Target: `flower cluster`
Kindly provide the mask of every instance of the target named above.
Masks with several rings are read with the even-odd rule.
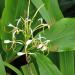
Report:
[[[36,29],[37,30],[37,28],[32,29],[31,27],[27,26],[27,22],[31,21],[29,19],[25,19],[24,22],[25,23],[25,28],[23,30],[19,28],[18,26],[21,21],[21,18],[17,21],[17,26],[15,26],[11,24],[8,25],[9,27],[12,27],[14,29],[12,30],[12,41],[11,40],[4,40],[4,43],[8,44],[8,43],[12,43],[12,47],[11,48],[13,48],[14,44],[20,44],[20,45],[24,45],[25,46],[25,50],[27,50],[28,46],[32,43],[32,47],[34,47],[42,51],[46,51],[48,49],[48,44],[50,42],[50,40],[48,40],[44,37],[42,37],[40,33],[38,37],[33,37],[33,32],[34,32],[34,29]],[[25,41],[22,40],[16,40],[16,34],[22,32],[24,34]],[[21,51],[20,54],[17,55],[22,55]],[[44,25],[41,21],[41,24]],[[35,46],[35,42],[37,42]],[[44,41],[41,40],[44,39]],[[30,34],[30,36],[28,34]],[[29,37],[27,37],[28,35]],[[30,37],[32,38],[30,39]],[[23,54],[25,54],[24,52]],[[46,24],[47,25],[47,24]],[[30,32],[30,33],[29,33]],[[35,39],[35,40],[34,40]],[[26,51],[25,52],[26,52]]]
[[[51,40],[47,40],[44,36],[43,38],[39,33],[39,37],[33,37],[33,33],[37,30],[41,28],[48,27],[49,27],[49,25],[44,23],[43,24],[43,19],[41,18],[37,20],[41,22],[39,23],[41,24],[37,25],[33,30],[31,26],[34,19],[41,7],[45,6],[43,5],[41,5],[37,11],[35,13],[32,18],[31,20],[29,17],[29,8],[28,6],[28,11],[27,18],[23,19],[21,16],[21,18],[17,20],[17,22],[16,26],[15,26],[10,23],[8,26],[13,28],[12,31],[12,40],[6,39],[8,40],[4,40],[4,43],[7,44],[11,43],[12,44],[11,48],[13,49],[14,48],[14,44],[17,44],[24,45],[24,51],[23,52],[19,52],[16,54],[20,55],[27,54],[25,55],[30,54],[34,54],[30,52],[28,50],[29,45],[32,44],[32,47],[35,48],[39,49],[39,50],[43,51],[43,52],[48,50],[48,44],[50,41]],[[16,38],[16,34],[19,34],[21,32],[23,35],[25,40],[17,40]],[[22,30],[19,26],[21,22],[23,24],[23,28]],[[29,1],[29,5],[30,7],[30,3]],[[44,41],[41,40],[44,39]],[[38,43],[35,43],[36,42]]]

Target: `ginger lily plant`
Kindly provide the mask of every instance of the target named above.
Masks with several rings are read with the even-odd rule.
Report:
[[[18,75],[74,75],[74,52],[71,51],[75,50],[75,37],[74,39],[75,33],[75,19],[73,18],[64,18],[63,14],[62,14],[58,4],[58,0],[28,0],[18,0],[18,3],[17,0],[5,0],[5,8],[3,12],[0,24],[1,24],[1,30],[0,34],[2,32],[1,38],[2,42],[1,47],[0,66],[1,66],[0,70],[0,74],[3,75],[12,75],[12,72],[8,70],[10,69],[12,70]],[[52,56],[51,54],[55,53],[53,52],[59,52],[59,57]],[[16,65],[12,64],[13,61],[14,63],[16,59],[18,61]],[[54,63],[58,63],[59,61],[60,61],[60,66],[57,64],[55,65]],[[17,20],[17,23],[13,22]],[[15,66],[19,64],[21,66]],[[51,60],[52,57],[53,62]],[[21,62],[23,63],[25,64],[21,64]],[[57,60],[58,58],[58,62]],[[21,16],[23,17],[20,17]],[[41,17],[43,18],[40,18]],[[18,18],[20,19],[17,19]],[[65,64],[66,63],[68,64]]]

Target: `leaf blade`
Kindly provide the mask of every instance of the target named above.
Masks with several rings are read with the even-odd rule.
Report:
[[[6,73],[3,60],[2,59],[1,54],[0,56],[0,74],[2,75],[6,75]]]
[[[64,51],[68,49],[65,49],[66,48],[75,48],[75,38],[74,40],[75,34],[75,24],[74,26],[75,22],[75,19],[69,18],[64,18],[62,19],[56,23],[56,24],[52,26],[50,30],[47,29],[44,31],[45,32],[41,34],[47,38],[47,39],[51,40],[51,43],[49,43],[53,45],[52,46],[54,46],[56,49],[55,51],[57,51],[57,49],[60,49],[58,51],[61,52],[59,51]],[[68,50],[72,50],[73,49],[69,49]],[[52,48],[53,49],[55,48],[52,47]]]
[[[47,58],[47,57],[42,54],[38,53],[34,53],[36,54],[32,56],[35,57],[36,61],[37,62],[40,74],[41,75],[47,75],[45,74],[50,75],[62,75],[55,65],[51,62],[51,60]]]
[[[18,75],[22,75],[21,71],[20,71],[16,68],[10,64],[6,62],[4,62],[4,65],[12,70]]]
[[[21,67],[24,74],[25,75],[38,75],[36,71],[35,67],[33,63],[30,63]]]

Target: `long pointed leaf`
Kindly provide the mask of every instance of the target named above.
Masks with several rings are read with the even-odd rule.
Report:
[[[75,19],[69,18],[65,18],[63,19],[62,19],[56,23],[56,24],[52,26],[50,30],[48,29],[45,30],[44,33],[41,34],[51,41],[50,43],[52,46],[52,48],[50,49],[62,51],[67,50],[73,50],[71,49],[65,49],[68,48],[75,48]]]
[[[33,63],[30,63],[21,67],[24,74],[25,75],[38,75],[36,71],[35,67]]]
[[[61,52],[60,55],[60,68],[63,75],[75,75],[74,72],[74,51],[70,51],[72,52]]]
[[[6,62],[4,62],[4,65],[12,70],[18,75],[22,75],[21,71],[16,68],[10,64]]]
[[[6,75],[6,73],[4,63],[0,54],[0,75]]]
[[[59,20],[59,19],[63,18],[63,16],[60,9],[58,4],[58,0],[37,0],[39,1],[35,0],[31,0],[32,2],[36,7],[36,8],[40,8],[38,7],[41,6],[43,3],[44,5],[43,9],[42,7],[41,10],[39,10],[40,13],[47,23],[51,24],[51,21]]]
[[[23,16],[24,15],[24,8],[25,8],[25,0],[5,0],[5,7],[3,11],[2,18],[1,18],[1,23],[0,24],[1,25],[1,39],[2,39],[2,41],[6,40],[6,39],[11,39],[12,36],[11,36],[11,33],[9,33],[11,31],[10,28],[8,26],[9,23],[13,24],[14,26],[16,22],[16,19],[20,18],[20,16]],[[13,54],[13,52],[11,53],[11,51],[7,54],[8,56],[7,60],[9,60],[10,62],[11,58],[13,58],[13,56],[15,56],[16,53]],[[22,46],[20,46],[16,48],[16,51],[19,51],[21,49]],[[5,44],[3,43],[3,48],[4,48],[4,50],[6,50],[6,48],[5,48]],[[27,2],[26,5],[27,5]],[[17,48],[19,48],[17,49]],[[11,54],[11,55],[10,55]]]
[[[52,63],[50,59],[49,59],[45,56],[44,55],[39,53],[34,53],[36,54],[32,56],[35,57],[39,70],[40,75],[62,75],[56,66]]]

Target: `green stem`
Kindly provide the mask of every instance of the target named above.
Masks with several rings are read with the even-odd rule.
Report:
[[[61,68],[62,75],[74,75],[74,52],[72,51],[73,52],[68,51],[70,52],[61,52],[60,55],[60,70]]]

